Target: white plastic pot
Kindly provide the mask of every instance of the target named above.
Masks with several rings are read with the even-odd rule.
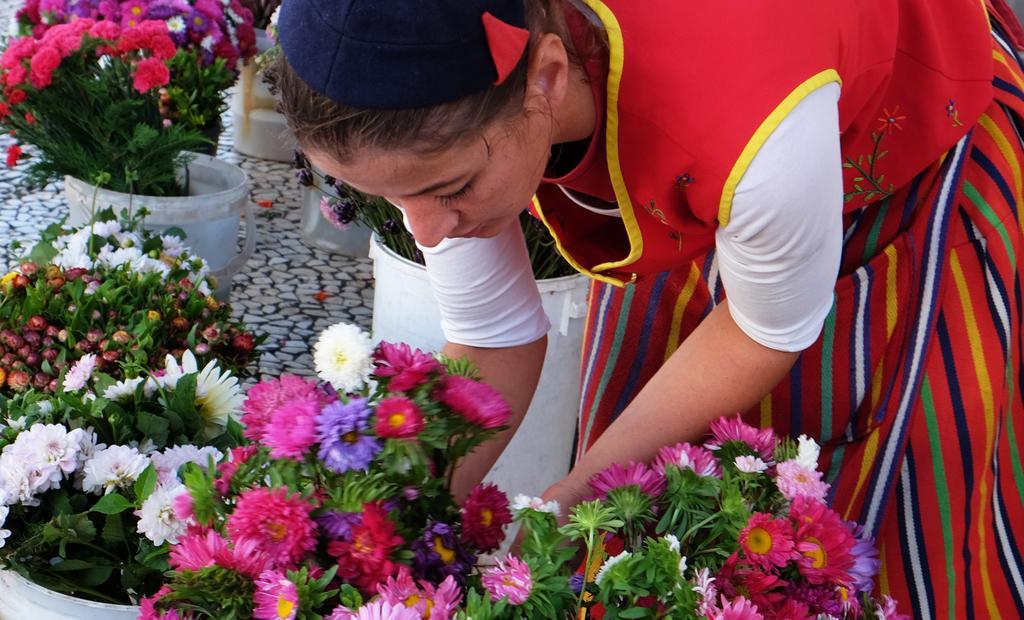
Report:
[[[138,607],[107,604],[80,599],[46,589],[26,579],[14,571],[0,570],[0,620],[136,620],[140,611]]]
[[[249,62],[242,66],[238,82],[230,103],[232,117],[233,149],[246,156],[282,162],[291,161],[295,143],[283,115],[277,112],[277,100],[257,72],[253,62]],[[256,30],[258,52],[266,51],[272,44],[264,30]]]
[[[319,206],[323,193],[315,186],[303,186],[302,191],[301,234],[302,241],[312,247],[333,253],[356,258],[364,258],[368,256],[371,232],[368,228],[354,223],[348,229],[342,230],[330,223],[322,214]]]
[[[101,189],[74,177],[65,177],[64,194],[70,209],[69,222],[72,226],[80,226],[89,222],[93,214],[110,206],[117,212],[144,207],[150,212],[143,225],[148,229],[159,231],[172,227],[181,228],[187,234],[186,243],[199,256],[205,259],[218,283],[215,295],[225,301],[231,291],[231,279],[246,263],[255,249],[257,232],[254,213],[249,197],[249,184],[247,174],[239,167],[209,156],[196,154],[187,167],[187,178],[182,170],[182,177],[187,180],[189,195],[181,197],[163,197],[141,196]],[[237,249],[236,240],[244,215],[245,245],[240,253]]]
[[[538,285],[546,312],[552,323],[543,372],[529,411],[513,439],[486,478],[512,496],[521,493],[537,496],[568,473],[579,405],[579,370],[589,281],[583,274],[539,281]],[[375,288],[374,293],[373,336],[378,339],[405,342],[425,350],[437,350],[446,342],[441,329],[441,316],[424,267],[400,257],[385,247],[375,237],[371,240],[370,256],[374,261]]]

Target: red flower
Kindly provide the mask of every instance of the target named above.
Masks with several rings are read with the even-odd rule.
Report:
[[[111,41],[117,39],[121,32],[119,25],[113,21],[103,20],[94,24],[89,31],[89,35],[94,38],[102,39]]]
[[[146,58],[139,62],[136,66],[133,85],[138,92],[143,93],[152,89],[168,84],[170,77],[169,70],[164,61],[157,58]]]
[[[391,553],[404,542],[401,536],[395,535],[395,524],[387,516],[387,512],[378,504],[365,504],[362,518],[362,522],[351,529],[351,540],[347,541],[335,540],[328,545],[328,552],[338,560],[338,576],[345,580],[354,584],[367,594],[375,593],[376,586],[398,573],[400,565],[391,560]]]
[[[505,425],[511,413],[509,406],[500,393],[489,385],[461,376],[447,376],[444,380],[435,397],[471,423],[486,429],[494,429]]]
[[[12,42],[7,48],[0,59],[0,66],[9,71],[21,65],[22,61],[31,57],[35,53],[37,45],[36,40],[31,37],[22,37]]]
[[[12,168],[16,165],[19,159],[22,154],[22,148],[18,145],[10,145],[7,150],[7,167]]]
[[[10,105],[17,105],[23,102],[28,97],[24,90],[16,89],[11,91],[7,98]]]
[[[422,413],[412,400],[402,397],[391,397],[382,400],[378,405],[376,411],[377,418],[376,429],[378,435],[382,437],[403,439],[414,437],[424,428],[424,421]]]
[[[25,114],[25,121],[30,125],[34,125],[37,121],[36,117],[30,112]],[[2,116],[6,116],[7,112],[6,105],[2,110]]]
[[[483,554],[498,549],[504,538],[504,527],[512,522],[512,515],[508,507],[508,497],[493,484],[481,485],[474,488],[464,503],[462,509],[462,520],[463,526],[462,535],[463,541],[473,546]]]
[[[4,118],[9,114],[10,110],[8,105],[2,101],[0,101],[0,119]]]
[[[381,342],[374,354],[374,360],[375,366],[374,375],[378,377],[390,377],[388,384],[388,390],[398,392],[407,391],[425,383],[431,373],[441,371],[441,365],[433,356],[418,349],[413,349],[407,343],[394,344],[386,342]]]
[[[49,45],[38,50],[32,58],[30,64],[30,81],[35,88],[40,89],[44,88],[52,83],[52,75],[54,71],[60,64],[61,60],[61,56],[57,48]]]

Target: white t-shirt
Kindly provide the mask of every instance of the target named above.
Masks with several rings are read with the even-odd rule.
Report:
[[[841,257],[843,188],[838,111],[839,85],[832,82],[807,95],[777,127],[754,158],[735,191],[729,224],[715,231],[719,269],[733,319],[748,336],[767,347],[784,351],[801,351],[815,342],[833,303],[833,292]],[[537,340],[550,329],[533,276],[518,222],[503,233],[489,239],[446,239],[434,248],[419,247],[425,256],[428,274],[441,309],[444,333],[450,342],[488,348],[522,345]]]

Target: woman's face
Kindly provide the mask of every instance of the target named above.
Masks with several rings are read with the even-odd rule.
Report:
[[[505,230],[529,204],[540,182],[551,147],[552,126],[548,114],[523,113],[510,122],[498,122],[478,135],[439,152],[425,155],[414,151],[367,150],[344,162],[337,161],[325,153],[314,150],[306,153],[313,166],[365,193],[383,196],[404,210],[416,241],[431,248],[445,238],[462,237],[491,237]]]

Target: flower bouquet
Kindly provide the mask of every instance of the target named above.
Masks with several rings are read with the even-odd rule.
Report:
[[[52,393],[60,390],[61,379],[82,359],[88,358],[96,369],[117,380],[138,376],[163,367],[168,353],[179,360],[186,350],[192,350],[202,363],[217,359],[220,366],[240,375],[254,359],[260,339],[230,317],[230,308],[211,297],[205,261],[192,255],[178,234],[172,230],[159,235],[139,231],[137,220],[115,221],[109,210],[102,212],[93,224],[72,231],[51,225],[21,265],[0,279],[0,396],[34,389]]]
[[[340,324],[325,331],[315,347],[317,372],[327,385],[287,376],[251,387],[243,409],[244,434],[255,443],[235,450],[214,470],[204,473],[192,468],[186,475],[191,500],[189,530],[172,550],[167,586],[143,604],[143,618],[313,617],[341,599],[353,607],[390,579],[424,579],[432,594],[456,604],[480,554],[495,551],[511,518],[505,496],[493,486],[479,486],[460,507],[449,492],[452,472],[461,458],[504,426],[510,411],[496,391],[475,379],[468,363],[439,359],[404,345],[381,343],[377,347],[355,326]]]
[[[180,364],[169,355],[163,370],[119,381],[96,368],[96,358],[91,354],[79,359],[61,381],[61,389],[54,395],[36,391],[0,398],[0,544],[0,566],[16,571],[41,586],[77,597],[118,604],[137,604],[140,597],[155,593],[167,567],[168,545],[185,532],[185,522],[175,517],[175,506],[185,494],[179,469],[186,463],[195,463],[198,472],[211,465],[242,438],[236,418],[243,398],[236,378],[212,361],[200,370],[190,351]]]
[[[236,81],[239,61],[246,61],[256,53],[256,42],[252,4],[236,0],[131,0],[119,2],[112,0],[28,0],[16,15],[22,32],[40,39],[53,25],[71,22],[83,18],[111,22],[123,29],[133,29],[148,21],[163,22],[176,50],[168,60],[169,82],[160,92],[160,113],[164,120],[202,131],[215,142],[220,128],[220,116],[226,105],[226,92]],[[268,19],[270,8],[256,3],[255,7],[262,8],[261,19]]]

